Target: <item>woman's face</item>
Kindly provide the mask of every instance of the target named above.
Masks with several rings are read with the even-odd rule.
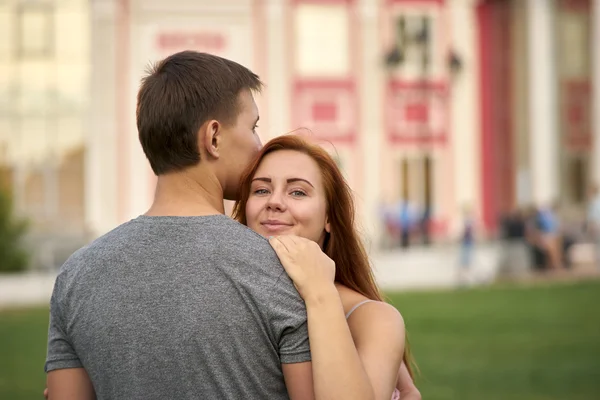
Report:
[[[331,231],[327,217],[327,204],[320,170],[318,164],[309,156],[301,152],[290,150],[280,150],[269,154],[263,158],[253,178],[250,189],[250,193],[246,207],[247,223],[249,227],[263,236],[288,235],[295,235],[309,239],[323,245],[325,233]]]

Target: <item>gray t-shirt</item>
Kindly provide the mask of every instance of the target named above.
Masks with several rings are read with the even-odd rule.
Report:
[[[72,255],[62,268],[56,281],[51,301],[48,348],[45,370],[84,367],[90,376],[99,399],[288,399],[280,364],[310,361],[305,305],[266,239],[224,215],[200,217],[155,217],[141,216],[118,227]]]

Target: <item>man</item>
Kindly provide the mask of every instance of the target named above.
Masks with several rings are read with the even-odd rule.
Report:
[[[271,399],[312,398],[312,381],[305,306],[267,241],[224,215],[223,199],[235,199],[241,174],[261,145],[255,131],[259,114],[251,92],[260,90],[262,84],[257,76],[241,65],[212,55],[187,51],[172,55],[157,65],[143,81],[138,96],[137,123],[141,145],[158,179],[154,201],[147,213],[118,227],[72,255],[61,269],[52,294],[46,372],[50,399],[187,399]]]

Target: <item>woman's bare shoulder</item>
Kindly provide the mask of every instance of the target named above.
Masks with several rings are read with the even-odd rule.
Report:
[[[397,309],[392,305],[382,301],[372,301],[362,304],[360,303],[370,299],[349,288],[340,285],[336,285],[339,294],[343,304],[345,313],[352,311],[351,315],[348,319],[348,323],[353,338],[357,344],[384,339],[390,342],[396,342],[400,345],[404,342],[405,329],[403,317]]]
[[[367,297],[359,293],[358,292],[343,285],[336,283],[336,287],[338,291],[341,300],[344,308],[344,313],[347,314],[354,307],[358,304],[363,301],[369,300]]]
[[[361,305],[357,310],[355,307],[363,302],[369,301],[370,299],[360,293],[341,284],[336,284],[336,286],[346,314],[352,310],[355,309],[355,312],[362,307],[367,307],[379,315],[388,316],[391,314],[395,314],[400,315],[396,308],[389,304],[383,301],[374,301]],[[358,314],[364,314],[363,312]]]

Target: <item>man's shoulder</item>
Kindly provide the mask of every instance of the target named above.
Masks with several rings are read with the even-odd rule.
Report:
[[[186,257],[190,260],[199,264],[208,262],[225,265],[230,272],[242,271],[246,274],[256,276],[257,283],[265,284],[264,279],[274,283],[279,281],[284,271],[276,254],[267,239],[234,220],[223,216],[219,218],[182,220],[175,223],[171,220],[155,220],[150,223],[144,219],[127,222],[115,228],[73,253],[62,266],[59,272],[60,278],[69,282],[79,277],[91,275],[99,276],[107,270],[107,266],[113,266],[134,260],[138,263],[142,263],[144,258],[150,257],[142,250],[149,245],[153,248],[177,253],[179,257]],[[166,246],[167,241],[173,246]]]
[[[257,255],[264,255],[270,257],[276,256],[274,251],[269,243],[267,239],[252,230],[246,226],[233,220],[231,220],[226,229],[221,232],[223,237],[219,238],[221,244],[225,244],[233,248],[241,251],[250,250],[254,250]]]
[[[238,254],[250,263],[279,264],[279,260],[267,239],[252,230],[246,226],[228,217],[222,217],[203,220],[183,220],[176,224],[169,223],[165,224],[156,223],[149,225],[147,220],[138,218],[120,225],[109,232],[101,236],[72,254],[63,266],[64,270],[76,269],[81,266],[93,264],[111,259],[123,252],[130,252],[135,249],[141,237],[144,237],[146,241],[157,241],[157,243],[172,240],[189,249],[193,247],[194,238],[198,238],[198,243],[212,243],[210,247],[222,254],[234,255]],[[182,241],[181,230],[183,226],[193,227],[185,230],[185,236],[189,236],[190,242]],[[157,229],[153,235],[148,235],[148,229],[152,226]],[[195,257],[202,258],[202,249],[196,249]]]
[[[115,252],[107,250],[114,249],[116,243],[122,242],[121,237],[123,236],[121,232],[129,226],[132,222],[127,222],[116,227],[110,231],[96,238],[86,245],[80,248],[71,254],[59,270],[59,275],[68,275],[83,268],[91,266],[97,261],[103,258],[109,257]]]

